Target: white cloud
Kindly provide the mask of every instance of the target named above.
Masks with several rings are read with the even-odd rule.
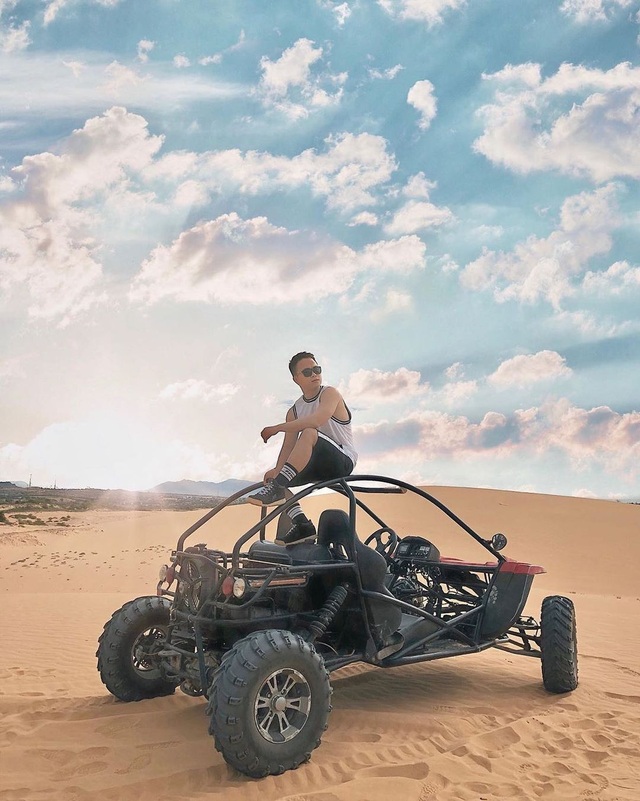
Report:
[[[365,133],[359,134],[346,133],[326,138],[324,152],[309,149],[291,158],[253,151],[228,150],[205,154],[198,160],[198,178],[220,188],[230,186],[243,193],[251,194],[306,187],[315,195],[326,198],[327,206],[347,211],[376,203],[374,191],[389,180],[396,167],[395,157],[387,152],[387,141],[382,137]]]
[[[346,224],[352,227],[359,225],[377,226],[378,222],[378,218],[377,215],[371,212],[361,212],[355,216]]]
[[[424,244],[416,237],[405,237],[395,240],[373,243],[357,251],[334,241],[319,239],[314,235],[273,226],[263,217],[243,220],[234,212],[197,225],[184,232],[169,246],[157,246],[144,263],[131,288],[131,301],[151,304],[168,297],[183,301],[261,304],[276,303],[304,303],[310,296],[316,299],[346,293],[359,273],[406,272],[424,267]]]
[[[222,62],[223,58],[222,54],[215,54],[210,56],[205,56],[198,59],[198,63],[203,66],[207,66],[213,64],[219,64]]]
[[[151,40],[142,39],[138,42],[137,49],[137,57],[140,62],[144,63],[148,62],[149,57],[149,53],[154,49],[156,42]]]
[[[420,172],[410,177],[406,185],[403,190],[403,194],[408,197],[415,198],[421,198],[428,199],[430,195],[430,191],[437,187],[437,183],[427,179],[423,171]]]
[[[480,109],[479,113],[485,124],[485,131],[474,143],[474,149],[496,163],[521,173],[543,170],[556,170],[570,175],[585,176],[596,182],[603,182],[618,177],[640,178],[640,150],[637,146],[640,105],[640,68],[624,62],[607,71],[563,63],[555,74],[543,80],[538,64],[509,65],[499,72],[483,76],[497,85],[494,101]]]
[[[352,9],[348,2],[336,2],[336,0],[319,0],[320,6],[329,9],[334,15],[337,23],[339,27],[343,27],[351,15],[352,13]]]
[[[62,9],[71,5],[77,5],[83,2],[87,2],[109,8],[117,6],[122,0],[49,0],[46,5],[44,16],[44,22],[45,26],[49,25],[57,16]]]
[[[464,365],[460,362],[456,362],[451,365],[444,371],[446,376],[449,380],[454,381],[462,378],[465,376],[465,372]]]
[[[501,363],[494,373],[489,376],[487,380],[495,386],[500,388],[519,387],[525,387],[541,381],[547,381],[570,376],[573,372],[566,364],[566,359],[555,351],[545,350],[532,354],[520,354]]]
[[[16,188],[0,206],[0,283],[5,291],[21,291],[29,295],[29,316],[48,319],[59,319],[63,325],[91,306],[104,301],[105,297],[98,254],[99,243],[91,235],[105,213],[105,198],[115,196],[120,204],[125,204],[132,193],[128,183],[130,176],[148,165],[162,144],[162,138],[149,135],[145,119],[115,107],[102,116],[88,120],[82,129],[76,130],[63,144],[58,155],[46,153],[25,157],[22,163],[12,171]]]
[[[490,411],[477,423],[464,416],[456,416],[431,410],[416,412],[392,423],[385,421],[356,427],[355,432],[360,450],[364,458],[381,453],[385,459],[405,461],[409,458],[422,462],[428,453],[429,459],[450,458],[457,460],[503,458],[516,454],[524,458],[532,455],[557,453],[566,457],[577,471],[599,465],[631,484],[640,476],[640,412],[619,413],[606,406],[584,409],[573,405],[565,398],[537,407],[517,410],[509,415]]]
[[[414,107],[420,114],[418,125],[421,130],[427,130],[430,126],[437,113],[437,99],[434,93],[434,85],[428,80],[422,80],[416,82],[410,89],[407,96],[407,100],[408,104]]]
[[[381,80],[392,80],[405,68],[400,64],[396,64],[395,66],[384,70],[380,70],[375,68],[371,68],[367,71],[372,79]]]
[[[23,445],[12,443],[0,448],[0,474],[15,478],[33,476],[35,483],[44,486],[56,484],[65,487],[88,487],[144,490],[164,481],[186,478],[219,481],[231,476],[258,477],[270,466],[267,459],[274,458],[266,449],[249,452],[244,462],[219,450],[208,452],[198,445],[189,444],[151,428],[144,419],[110,413],[97,413],[87,419],[54,423],[46,427],[30,441]]]
[[[606,294],[619,295],[634,290],[640,289],[640,267],[631,266],[627,261],[619,261],[611,265],[607,270],[599,272],[587,272],[582,283],[583,290],[600,296]]]
[[[440,226],[451,222],[455,219],[453,214],[448,207],[439,207],[429,202],[421,201],[409,201],[396,212],[390,222],[385,225],[384,230],[390,235],[395,236],[415,232],[426,229]]]
[[[393,236],[417,232],[422,230],[447,224],[454,221],[455,217],[448,207],[439,207],[429,201],[429,192],[436,187],[437,183],[428,181],[422,171],[410,178],[407,184],[402,191],[403,195],[411,198],[394,213],[390,221],[385,224],[385,232]]]
[[[320,70],[312,75],[313,66],[322,59],[324,49],[314,47],[314,42],[305,38],[301,38],[283,52],[279,59],[272,61],[266,57],[261,58],[262,77],[257,88],[257,94],[265,105],[275,108],[294,119],[307,117],[311,110],[340,102],[342,94],[342,87],[347,77],[346,73],[336,74]]]
[[[10,25],[5,28],[0,23],[0,51],[9,54],[15,53],[24,50],[32,43],[29,34],[30,22],[26,21],[19,25]]]
[[[615,185],[608,185],[590,193],[584,192],[566,199],[561,210],[559,227],[544,240],[533,236],[520,243],[509,253],[490,251],[485,248],[482,255],[463,269],[460,280],[463,286],[473,290],[493,289],[495,299],[500,302],[514,299],[524,303],[534,303],[540,300],[546,300],[559,310],[564,298],[575,293],[578,279],[585,271],[589,260],[594,256],[608,252],[611,247],[611,232],[621,224],[615,208]]]
[[[117,61],[114,61],[105,68],[106,81],[101,85],[106,94],[113,98],[119,98],[128,87],[135,87],[143,83],[146,79],[146,77]]]
[[[228,402],[241,389],[238,385],[227,383],[216,385],[212,385],[201,379],[189,379],[167,385],[159,394],[160,399],[175,401],[192,401],[209,402],[213,401],[223,404]]]
[[[379,5],[390,15],[403,20],[422,22],[431,27],[442,22],[445,14],[450,9],[454,10],[462,7],[466,4],[466,0],[378,0]]]
[[[469,380],[465,381],[453,381],[444,385],[437,394],[447,406],[454,407],[467,401],[478,392],[478,382],[474,380]]]
[[[609,19],[616,11],[622,8],[629,8],[632,4],[633,0],[563,0],[560,9],[566,15],[573,18],[580,23],[586,23],[594,21],[600,21]]]
[[[421,381],[421,374],[403,367],[391,372],[387,372],[376,369],[369,370],[361,369],[352,374],[346,382],[340,385],[340,390],[349,404],[368,406],[401,401],[409,397],[423,394],[429,391],[429,384]]]
[[[182,54],[177,54],[179,55],[174,56],[172,63],[176,68],[181,69],[187,68],[191,66],[191,62],[186,56]]]
[[[4,55],[0,54],[0,70],[4,77],[0,84],[0,106],[5,117],[12,117],[22,120],[44,116],[52,120],[103,112],[106,106],[112,105],[115,96],[120,104],[165,112],[167,107],[181,106],[196,100],[219,101],[245,91],[241,87],[220,81],[201,73],[186,73],[161,62],[150,62],[143,65],[138,59],[131,65],[111,60],[106,61],[102,54],[86,51],[80,59],[77,52],[48,52],[26,50]],[[69,64],[82,64],[83,70],[70,71]],[[25,97],[30,99],[27,107],[24,101]]]
[[[377,321],[392,314],[405,313],[412,311],[414,307],[413,297],[408,293],[395,289],[388,289],[382,300],[372,313],[372,319]]]

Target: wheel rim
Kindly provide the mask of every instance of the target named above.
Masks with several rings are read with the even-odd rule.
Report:
[[[309,717],[311,706],[311,690],[308,682],[299,671],[289,668],[284,668],[269,675],[258,691],[254,707],[254,719],[256,727],[263,738],[272,743],[288,742],[299,734]]]
[[[161,648],[164,644],[166,637],[166,633],[162,628],[156,627],[152,627],[147,629],[138,636],[134,642],[131,651],[132,666],[137,673],[147,674],[157,669],[156,661],[153,657]]]

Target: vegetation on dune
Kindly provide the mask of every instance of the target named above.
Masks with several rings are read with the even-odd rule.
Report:
[[[0,523],[15,523],[41,525],[33,518],[33,513],[60,512],[81,512],[93,509],[145,511],[166,510],[194,510],[214,507],[222,499],[218,497],[139,492],[120,490],[82,489],[55,489],[6,487],[0,487]],[[63,525],[66,521],[65,517],[61,517],[57,525]]]

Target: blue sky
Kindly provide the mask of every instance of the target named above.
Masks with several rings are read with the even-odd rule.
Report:
[[[360,471],[389,474],[420,482],[619,498],[638,496],[640,472],[640,146],[640,1],[631,0],[400,0],[227,2],[163,0],[0,0],[0,480],[29,480],[41,485],[147,488],[165,480],[259,478],[274,462],[280,442],[261,443],[259,430],[282,420],[297,391],[285,367],[292,353],[310,349],[353,409]]]

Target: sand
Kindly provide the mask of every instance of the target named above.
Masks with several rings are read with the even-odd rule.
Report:
[[[484,536],[501,530],[510,537],[505,555],[544,565],[548,572],[536,578],[526,610],[537,618],[544,595],[567,594],[577,606],[581,685],[571,695],[550,695],[542,687],[539,661],[495,651],[387,670],[354,664],[331,675],[335,693],[328,729],[309,763],[278,777],[251,781],[228,767],[208,736],[204,702],[181,694],[128,705],[114,700],[102,685],[95,667],[96,640],[112,611],[136,596],[155,593],[158,569],[183,531],[202,515],[198,512],[91,512],[70,514],[69,527],[0,527],[1,624],[0,673],[0,798],[4,801],[149,801],[184,799],[358,801],[485,801],[489,799],[561,799],[565,801],[637,801],[640,797],[640,597],[640,506],[614,502],[473,489],[435,488],[429,490]],[[426,515],[406,498],[387,497],[375,506],[393,511],[398,532],[423,534],[437,543],[444,556],[472,555],[438,511]],[[239,528],[257,518],[255,506],[232,508],[192,537],[229,546]],[[306,502],[311,512],[336,501],[327,496]]]

